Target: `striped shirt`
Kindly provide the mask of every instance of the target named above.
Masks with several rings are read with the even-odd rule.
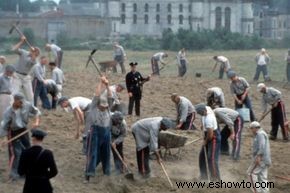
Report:
[[[281,100],[281,98],[282,96],[280,91],[272,87],[267,87],[266,89],[266,93],[263,93],[262,100],[262,108],[263,112],[266,112],[267,110],[267,104],[273,105],[274,104]]]
[[[215,109],[214,110],[214,111],[216,118],[219,123],[223,123],[227,125],[230,129],[233,129],[234,127],[234,123],[237,118],[239,115],[240,114],[236,111],[232,109],[228,108],[217,108]]]
[[[248,87],[249,89],[249,84],[246,80],[246,79],[242,77],[238,77],[238,80],[236,81],[232,81],[230,85],[230,89],[232,94],[239,95],[245,94],[243,93],[245,92]]]

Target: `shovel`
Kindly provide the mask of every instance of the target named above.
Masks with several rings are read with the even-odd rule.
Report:
[[[134,175],[133,174],[129,169],[127,164],[126,164],[121,156],[117,150],[116,147],[112,146],[112,148],[117,155],[120,160],[125,167],[127,171],[126,175],[125,173],[125,178],[130,180],[134,180]]]

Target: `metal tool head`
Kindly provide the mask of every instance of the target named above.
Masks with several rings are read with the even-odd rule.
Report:
[[[17,21],[16,23],[12,25],[11,29],[9,30],[9,34],[13,34],[12,33],[17,26],[19,25],[20,21]]]
[[[129,172],[126,174],[125,173],[125,178],[129,180],[134,180],[134,176],[133,173]]]
[[[90,54],[91,56],[95,54],[94,53],[99,49],[93,49]]]

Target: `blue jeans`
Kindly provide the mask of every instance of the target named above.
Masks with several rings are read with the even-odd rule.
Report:
[[[215,130],[217,131],[214,131],[213,139],[207,143],[205,149],[207,156],[209,170],[211,178],[209,178],[213,181],[220,180],[219,161],[220,150],[221,138],[219,129]],[[204,147],[203,145],[199,155],[199,162],[200,174],[200,178],[204,180],[207,179],[208,173],[207,175],[206,163],[205,158]],[[205,135],[206,137],[206,132]]]
[[[247,95],[244,100],[243,103],[244,104],[239,105],[241,104],[238,104],[235,100],[235,109],[242,108],[243,108],[243,105],[247,106],[245,107],[248,108],[250,112],[250,116],[251,122],[256,120],[254,113],[252,108],[251,101],[248,95]],[[237,95],[237,98],[240,99],[241,99],[241,96],[243,95]]]
[[[88,133],[87,140],[87,162],[85,174],[87,176],[95,176],[95,172],[96,168],[100,162],[102,163],[102,167],[104,175],[110,175],[110,159],[111,141],[111,137],[110,128],[108,127],[102,127],[95,125],[93,125]]]
[[[45,109],[51,109],[50,101],[49,100],[47,94],[47,90],[43,82],[42,82],[35,78],[33,81],[33,85],[34,99],[34,106],[37,106],[38,95],[39,96],[42,102],[42,107]]]
[[[257,81],[259,78],[261,71],[263,74],[264,80],[267,81],[271,78],[269,76],[268,74],[267,65],[257,65],[256,70],[256,71],[255,75],[253,79],[255,80],[253,81]]]

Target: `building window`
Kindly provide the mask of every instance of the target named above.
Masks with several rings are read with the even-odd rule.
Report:
[[[148,17],[147,13],[144,17],[144,23],[147,24],[148,24]]]
[[[137,12],[137,4],[135,2],[133,5],[133,12]]]
[[[221,7],[217,7],[215,10],[215,14],[216,18],[215,27],[216,29],[220,29],[221,27],[222,18],[222,14]]]
[[[197,31],[200,31],[200,24],[197,24]]]
[[[133,24],[137,24],[137,15],[135,13],[133,16]]]
[[[160,12],[160,5],[159,2],[156,6],[156,12]]]
[[[248,25],[248,34],[252,33],[251,32],[251,28],[249,23]]]
[[[189,4],[188,9],[188,10],[191,14],[192,10],[192,4]]]
[[[159,24],[160,22],[160,15],[158,13],[156,16],[156,23]]]
[[[126,18],[125,14],[121,14],[121,24],[125,24],[125,20]]]
[[[184,19],[183,15],[179,15],[179,24],[183,24],[183,19]]]
[[[126,11],[126,5],[127,4],[123,3],[121,5],[121,11],[124,12]]]
[[[229,31],[231,31],[231,8],[227,7],[226,9],[225,7],[225,29]]]
[[[192,16],[189,16],[188,19],[189,25],[193,24],[192,23]]]
[[[168,4],[167,7],[168,12],[171,12],[172,11],[172,7],[171,4]]]
[[[146,2],[145,7],[145,12],[148,12],[149,10],[149,6]]]
[[[183,12],[183,5],[181,4],[179,4],[179,12]]]
[[[283,27],[286,28],[286,21],[283,22]]]
[[[262,18],[263,18],[263,12],[260,12],[259,17]]]
[[[168,14],[167,19],[168,24],[171,24],[172,20],[171,22],[172,19],[172,16],[170,14],[169,16]]]

